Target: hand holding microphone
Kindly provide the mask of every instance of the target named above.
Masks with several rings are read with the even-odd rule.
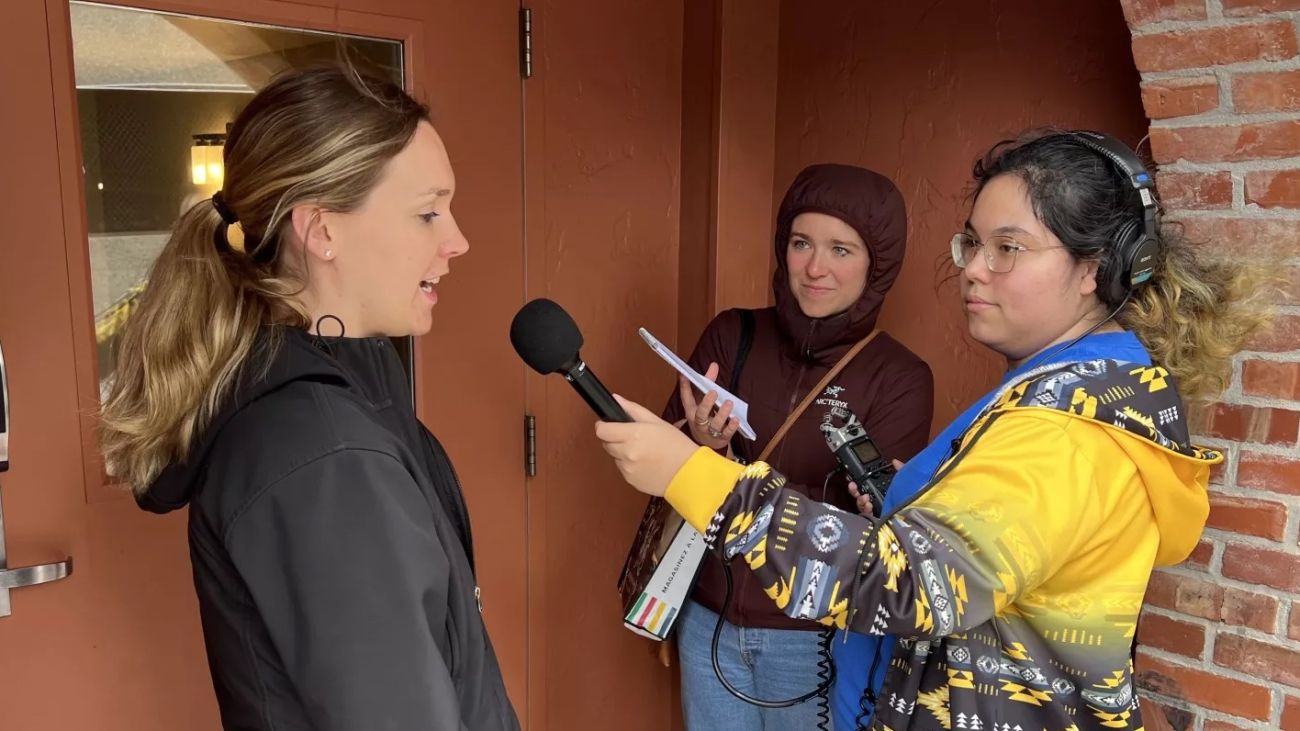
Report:
[[[637,489],[648,494],[662,496],[672,479],[698,447],[690,438],[640,405],[612,395],[582,359],[579,352],[584,340],[576,324],[562,307],[548,299],[537,299],[526,304],[514,318],[510,331],[511,342],[522,359],[541,374],[561,373],[602,420],[596,427],[596,433],[626,481]]]
[[[625,481],[641,492],[655,496],[663,496],[672,480],[691,456],[700,447],[678,430],[641,405],[616,397],[621,405],[633,419],[632,423],[597,422],[596,435],[603,443],[604,449],[614,460]]]

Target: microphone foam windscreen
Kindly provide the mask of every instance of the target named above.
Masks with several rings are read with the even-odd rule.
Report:
[[[514,348],[524,362],[539,373],[548,374],[559,371],[561,367],[573,360],[583,345],[583,337],[572,317],[559,305],[548,299],[540,298],[527,303],[514,317],[510,330],[510,339]]]

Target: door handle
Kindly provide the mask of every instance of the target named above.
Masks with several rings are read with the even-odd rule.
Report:
[[[72,570],[72,563],[71,559],[58,562],[10,569],[0,570],[0,591],[3,591],[46,583],[68,577]]]
[[[12,612],[10,590],[51,582],[65,578],[72,573],[72,558],[57,562],[23,567],[8,568],[7,563],[3,510],[3,503],[0,499],[0,618],[9,616]]]
[[[0,498],[0,618],[9,616],[12,612],[9,590],[46,583],[65,578],[72,573],[72,562],[70,558],[58,562],[24,567],[8,568],[5,538],[3,502]],[[0,348],[0,472],[8,471],[9,463],[9,439],[10,427],[8,382],[2,348]]]

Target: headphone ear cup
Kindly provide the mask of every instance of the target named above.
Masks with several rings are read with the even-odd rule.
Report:
[[[1104,294],[1107,303],[1113,305],[1118,304],[1128,292],[1131,267],[1141,237],[1138,224],[1131,221],[1121,225],[1114,238],[1115,248],[1097,274],[1098,285]]]
[[[1127,262],[1125,278],[1126,292],[1133,290],[1153,279],[1161,248],[1160,239],[1140,233],[1131,248],[1132,252]]]

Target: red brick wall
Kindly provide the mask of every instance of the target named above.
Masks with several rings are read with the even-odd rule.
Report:
[[[1147,727],[1221,731],[1262,728],[1300,730],[1300,447],[1300,42],[1300,0],[1121,0],[1132,32],[1135,63],[1142,76],[1142,100],[1152,123],[1150,140],[1161,192],[1172,218],[1183,221],[1190,236],[1210,250],[1274,264],[1288,279],[1275,328],[1239,357],[1231,388],[1199,428],[1202,441],[1225,448],[1230,458],[1213,479],[1209,525],[1199,550],[1186,564],[1153,577],[1140,630],[1139,681],[1150,712],[1158,705],[1166,719],[1150,718]]]

